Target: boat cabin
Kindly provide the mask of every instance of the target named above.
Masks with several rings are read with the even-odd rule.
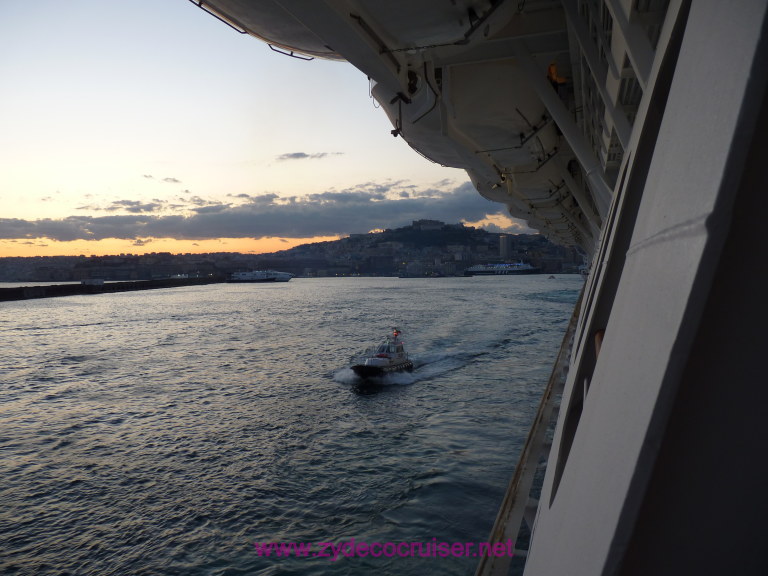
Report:
[[[375,351],[375,355],[379,357],[387,357],[394,354],[399,355],[404,355],[404,348],[402,342],[396,342],[388,340],[379,345]]]

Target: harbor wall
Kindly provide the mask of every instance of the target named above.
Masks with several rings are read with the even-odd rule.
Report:
[[[102,284],[67,284],[12,287],[14,288],[0,288],[0,301],[9,301],[42,298],[109,293],[144,290],[170,288],[195,285],[202,285],[225,282],[224,277],[206,277],[204,278],[172,278],[136,281],[106,282]]]

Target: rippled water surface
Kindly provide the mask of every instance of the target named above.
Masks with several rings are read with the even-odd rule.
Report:
[[[582,282],[578,276],[494,278],[398,279],[296,279],[287,284],[220,285],[0,303],[0,572],[7,574],[215,574],[472,574],[477,558],[270,558],[258,556],[253,542],[434,542],[485,542],[523,443]],[[416,370],[389,377],[379,387],[360,387],[347,361],[394,326],[401,327]]]

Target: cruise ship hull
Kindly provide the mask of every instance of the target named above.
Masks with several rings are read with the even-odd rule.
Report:
[[[265,283],[284,282],[288,282],[290,279],[277,278],[273,277],[269,277],[267,278],[240,279],[230,279],[229,282],[232,283]]]
[[[293,274],[271,270],[255,270],[257,271],[237,272],[230,275],[229,282],[234,283],[263,283],[286,282],[290,281],[293,277]]]

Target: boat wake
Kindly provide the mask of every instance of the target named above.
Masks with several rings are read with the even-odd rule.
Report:
[[[421,379],[415,371],[407,372],[392,372],[382,376],[365,379],[365,380],[356,375],[350,367],[344,367],[333,374],[333,380],[340,383],[350,385],[359,385],[364,382],[374,386],[410,385]]]
[[[429,380],[462,368],[471,362],[479,354],[467,353],[458,354],[434,353],[423,355],[416,359],[412,359],[414,366],[412,371],[393,372],[380,377],[372,378],[365,381],[374,386],[388,386],[409,385],[419,381]],[[334,381],[349,385],[360,385],[364,380],[358,377],[350,367],[344,367],[335,372],[332,377]]]

